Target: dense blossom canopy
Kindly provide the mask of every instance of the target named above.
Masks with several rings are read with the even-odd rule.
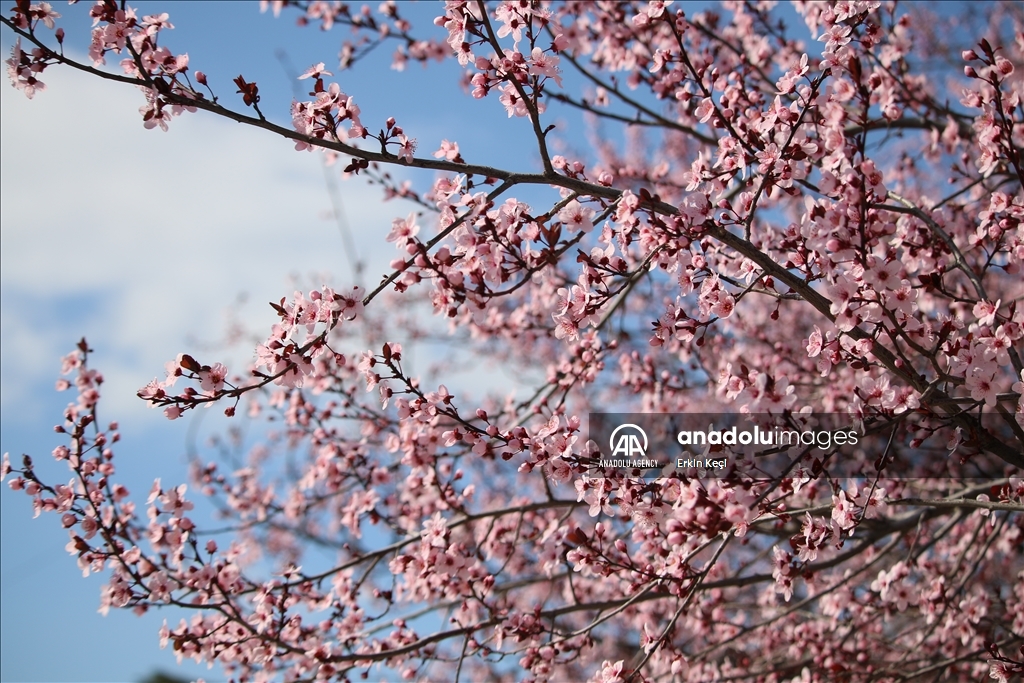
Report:
[[[32,498],[35,511],[56,512],[83,574],[104,571],[103,607],[145,610],[168,605],[192,612],[160,636],[181,657],[222,664],[238,680],[354,680],[365,676],[439,680],[768,681],[1012,680],[1024,673],[1024,14],[1019,5],[979,4],[987,14],[945,33],[948,18],[927,16],[922,8],[870,1],[794,2],[785,21],[772,2],[724,2],[715,12],[655,0],[649,3],[448,2],[432,25],[414,27],[393,1],[360,9],[329,2],[264,2],[263,10],[346,32],[338,66],[312,65],[300,78],[305,94],[290,104],[291,126],[274,123],[287,104],[264,101],[252,77],[200,72],[163,43],[172,26],[168,14],[140,16],[127,3],[101,2],[63,12],[93,19],[87,58],[64,52],[65,29],[85,25],[53,7],[21,0],[1,20],[18,38],[7,66],[12,83],[29,97],[40,96],[48,68],[73,68],[140,88],[143,126],[173,128],[173,117],[194,114],[223,116],[340,160],[345,174],[380,184],[389,198],[412,203],[394,222],[392,271],[370,292],[353,283],[296,293],[272,304],[277,318],[247,368],[181,354],[138,394],[173,420],[197,407],[272,423],[240,467],[197,461],[191,490],[156,480],[144,504],[116,478],[117,425],[95,420],[103,376],[89,365],[86,340],[66,357],[59,389],[76,389],[52,456],[71,467],[68,484],[47,483],[28,457],[13,465],[6,455],[2,475]],[[775,477],[737,470],[591,476],[600,446],[588,434],[588,412],[720,413],[793,423],[813,413],[839,414],[864,435],[839,467],[810,447]],[[395,45],[394,64],[458,60],[468,96],[488,101],[531,127],[536,168],[506,169],[462,156],[457,130],[435,150],[417,148],[416,121],[366,121],[357,102],[373,94],[343,92],[334,77],[381,43]],[[538,382],[530,394],[443,377],[444,370],[483,366],[487,358]],[[582,111],[591,125],[622,129],[582,153],[560,144],[555,111]],[[446,340],[441,382],[413,372],[402,347],[428,337]],[[211,497],[231,526],[196,519],[192,491]],[[387,171],[389,164],[424,170],[401,185]],[[336,560],[326,565],[309,547],[330,548]]]

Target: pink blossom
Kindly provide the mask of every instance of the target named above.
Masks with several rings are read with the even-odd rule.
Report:
[[[591,209],[582,205],[574,199],[559,211],[559,218],[567,228],[573,231],[578,231],[589,232],[593,227],[593,219],[595,212]]]
[[[592,679],[593,683],[625,683],[625,678],[621,675],[624,665],[624,661],[620,660],[613,662],[605,660],[602,664],[600,669],[596,676]]]
[[[326,75],[334,75],[330,72],[325,70],[325,64],[321,62],[310,67],[297,78],[301,80],[312,78],[318,79]]]
[[[902,266],[900,262],[895,260],[887,262],[883,262],[879,259],[875,259],[869,268],[865,269],[863,279],[869,284],[879,289],[893,290],[900,286],[901,281],[899,275]]]
[[[806,345],[808,356],[812,358],[816,357],[820,354],[823,347],[823,342],[821,330],[816,326],[814,326],[814,330],[807,341],[807,345]]]
[[[525,117],[529,115],[529,110],[525,101],[511,84],[504,84],[498,88],[501,93],[499,100],[506,110],[509,118],[514,116],[521,117]]]
[[[702,123],[705,123],[709,121],[714,112],[714,105],[711,98],[703,98],[694,113],[695,117]]]
[[[416,222],[416,215],[411,213],[406,219],[394,219],[392,222],[392,228],[386,239],[390,242],[395,242],[397,247],[404,250],[405,247],[409,242],[419,231],[419,226]]]
[[[201,387],[204,391],[211,395],[215,394],[223,388],[228,369],[221,363],[216,363],[208,369],[201,370],[198,374]]]
[[[847,530],[855,527],[855,513],[856,509],[852,502],[847,498],[845,491],[840,490],[838,494],[833,494],[832,499],[833,504],[832,511],[832,518],[841,530]]]
[[[793,580],[790,554],[776,546],[772,548],[773,554],[773,576],[775,580],[775,591],[782,594],[785,601],[789,602],[792,596],[793,590]]]
[[[984,325],[991,325],[994,323],[1001,301],[997,301],[994,303],[986,301],[979,301],[973,308],[973,313],[978,320],[979,324]]]
[[[529,72],[534,75],[552,78],[560,87],[562,83],[559,66],[559,57],[545,52],[538,47],[534,47],[531,54]]]
[[[966,377],[966,384],[969,389],[974,400],[982,402],[988,406],[993,407],[998,404],[999,387],[995,377],[995,372],[986,365],[982,365],[970,368]]]
[[[416,147],[416,139],[411,139],[404,135],[398,135],[399,146],[398,157],[406,163],[410,163],[413,161],[413,157]]]
[[[455,142],[451,142],[446,139],[442,141],[440,149],[434,152],[433,157],[438,158],[445,159],[449,161],[455,161],[459,156],[459,145]]]
[[[354,286],[348,294],[335,294],[332,303],[330,304],[331,310],[339,313],[344,320],[351,320],[355,318],[363,312],[363,303],[364,291],[362,287],[358,286]]]

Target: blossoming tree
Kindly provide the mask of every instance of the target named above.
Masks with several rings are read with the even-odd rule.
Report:
[[[69,485],[47,483],[29,458],[2,466],[9,485],[61,520],[83,573],[106,572],[103,607],[141,610],[169,606],[193,613],[160,633],[180,656],[218,663],[236,680],[346,680],[376,676],[434,680],[775,681],[1010,680],[1024,672],[1024,305],[1024,107],[1021,102],[1024,17],[1018,6],[985,3],[975,35],[945,34],[917,8],[879,2],[793,3],[803,31],[792,33],[771,3],[729,2],[721,13],[650,3],[447,2],[432,26],[412,26],[395,2],[356,11],[338,2],[265,2],[276,14],[297,13],[300,23],[347,29],[338,70],[350,69],[377,44],[394,44],[396,64],[458,59],[470,94],[530,123],[537,167],[507,170],[461,155],[455,130],[434,153],[417,151],[414,121],[363,121],[356,94],[344,93],[323,62],[301,74],[309,92],[290,104],[291,126],[268,119],[288,104],[264,101],[252,76],[204,73],[165,46],[168,14],[140,16],[126,4],[102,0],[87,10],[93,24],[87,59],[64,52],[66,18],[47,4],[18,0],[1,21],[17,38],[7,73],[28,98],[41,93],[46,68],[72,68],[141,89],[143,126],[168,130],[177,115],[222,116],[342,161],[345,175],[368,178],[420,212],[393,221],[393,267],[373,289],[325,286],[271,303],[276,318],[247,368],[181,354],[138,395],[173,419],[213,404],[235,419],[273,422],[240,469],[196,461],[192,483],[230,520],[228,538],[197,517],[187,486],[155,482],[144,506],[115,477],[116,425],[96,421],[102,381],[85,339],[64,360],[63,388],[76,388],[52,455],[74,473]],[[590,477],[598,445],[588,437],[587,414],[598,409],[655,413],[737,413],[794,419],[809,413],[839,413],[865,434],[844,465],[861,467],[848,478],[806,452],[778,476],[613,473]],[[402,346],[428,335],[447,340],[450,367],[475,367],[492,358],[538,382],[527,394],[479,383],[429,381],[403,358]],[[622,129],[624,148],[604,137],[587,152],[557,154],[556,109],[581,110],[594,125]],[[397,184],[387,167],[419,168],[422,186]],[[325,565],[309,548],[329,548],[335,560]]]

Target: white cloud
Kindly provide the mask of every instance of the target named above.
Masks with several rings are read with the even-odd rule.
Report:
[[[69,351],[80,336],[86,334],[108,379],[108,412],[152,415],[133,397],[136,389],[162,371],[163,362],[188,349],[187,339],[213,340],[222,335],[225,309],[244,291],[249,301],[241,317],[254,330],[268,330],[274,315],[265,302],[291,294],[287,276],[329,272],[336,287],[352,284],[337,226],[322,217],[331,206],[317,156],[294,151],[289,141],[199,112],[174,119],[169,133],[144,129],[138,111],[143,98],[135,89],[66,70],[52,69],[43,74],[49,88],[30,101],[12,88],[2,88],[0,139],[0,284],[3,298],[2,343],[2,409],[32,412],[31,392],[52,385],[59,355]],[[391,219],[407,207],[381,205],[379,191],[358,181],[340,184],[346,213],[364,259],[370,256],[366,279],[374,283],[393,255],[393,246],[383,242]]]

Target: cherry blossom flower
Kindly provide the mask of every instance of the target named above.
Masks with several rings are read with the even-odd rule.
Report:
[[[994,323],[1001,301],[997,301],[994,303],[986,301],[980,301],[973,307],[973,313],[978,320],[979,324],[984,325],[991,325]]]
[[[201,388],[210,394],[214,394],[222,389],[227,373],[227,369],[222,363],[216,363],[208,369],[201,370],[198,374]]]
[[[559,218],[567,228],[573,231],[578,231],[588,232],[593,229],[593,218],[595,213],[592,209],[582,206],[575,198],[559,211]]]
[[[325,64],[321,62],[310,67],[298,77],[299,80],[303,80],[311,78],[319,79],[326,75],[334,75],[330,72],[325,70]]]
[[[832,511],[832,518],[834,522],[840,530],[849,530],[855,525],[855,507],[851,501],[847,498],[845,491],[840,490],[838,494],[833,494],[832,499],[833,504]]]
[[[395,219],[392,223],[392,228],[386,239],[390,242],[395,242],[398,248],[404,250],[409,241],[419,232],[419,226],[416,222],[416,218],[415,214],[410,214],[406,219]]]
[[[559,57],[545,52],[538,47],[534,47],[531,54],[529,72],[534,75],[552,78],[560,87],[562,83],[559,66]]]
[[[442,140],[440,149],[432,154],[436,158],[445,159],[451,161],[456,160],[459,156],[459,147],[457,143],[446,140]]]

